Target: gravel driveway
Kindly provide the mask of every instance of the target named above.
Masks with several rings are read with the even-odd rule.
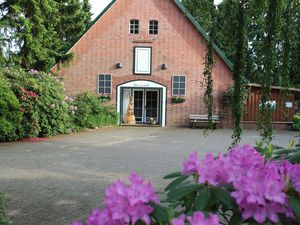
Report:
[[[118,178],[126,178],[131,171],[135,171],[151,180],[157,190],[161,190],[166,183],[160,178],[170,172],[179,171],[183,160],[192,150],[198,150],[201,156],[210,151],[215,153],[225,151],[230,144],[231,130],[218,130],[204,138],[202,130],[196,129],[141,128],[118,127],[95,130],[64,136],[60,136],[36,143],[21,142],[11,143],[0,143],[0,191],[5,191],[10,199],[9,206],[9,215],[14,225],[66,225],[74,219],[80,219],[84,220],[93,207],[100,206],[103,190],[110,183]],[[297,133],[285,131],[278,131],[275,135],[274,144],[287,145],[289,139],[293,138]],[[254,144],[259,137],[257,132],[253,130],[247,130],[244,134],[243,143]]]

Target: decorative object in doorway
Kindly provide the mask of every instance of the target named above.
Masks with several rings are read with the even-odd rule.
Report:
[[[124,119],[124,123],[128,125],[134,125],[136,122],[134,112],[133,103],[132,96],[131,96],[129,101],[129,105]]]

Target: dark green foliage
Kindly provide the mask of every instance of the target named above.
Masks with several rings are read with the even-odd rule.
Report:
[[[79,127],[86,127],[91,128],[115,125],[117,124],[118,115],[113,108],[108,106],[104,106],[103,103],[107,100],[100,97],[100,96],[88,93],[85,93],[78,96],[77,96],[76,100],[75,105],[78,109],[75,114],[75,124]]]
[[[22,119],[22,114],[20,110],[20,105],[19,101],[13,92],[10,87],[10,85],[3,75],[2,70],[0,70],[0,125],[0,141],[13,141],[18,139],[19,137],[18,132],[20,128],[20,123]]]
[[[271,144],[267,144],[267,145],[262,142],[257,142],[255,147],[257,151],[264,155],[266,159],[272,159],[280,161],[280,160],[284,159],[290,161],[291,163],[295,163],[299,164],[300,162],[300,144],[296,144],[296,140],[291,140],[289,143],[288,147],[276,146]]]
[[[6,214],[7,200],[7,198],[6,198],[4,193],[0,192],[0,225],[9,225],[10,223],[10,222]]]
[[[65,54],[65,52],[79,37],[87,27],[91,19],[90,6],[88,0],[81,1],[79,0],[23,0],[19,1],[13,0],[5,0],[0,3],[0,26],[5,37],[0,37],[0,47],[6,46],[9,63],[20,66],[25,69],[35,69],[48,72],[55,63],[66,65],[73,59],[74,54]],[[0,49],[0,64],[3,60],[2,53]],[[9,50],[14,49],[14,51]]]
[[[299,23],[300,13],[300,4],[298,0],[281,0],[282,9],[277,17],[278,29],[278,34],[275,38],[276,46],[276,57],[274,77],[272,77],[272,84],[285,86],[287,78],[291,81],[291,86],[296,86],[300,85],[300,31]],[[212,21],[209,15],[209,0],[202,1],[196,0],[184,0],[183,2],[186,7],[197,20],[202,25],[206,31],[209,31],[209,25],[212,23],[215,28],[214,41],[225,53],[230,60],[234,61],[236,39],[234,35],[236,26],[237,28],[239,21],[237,19],[238,5],[239,1],[235,0],[223,0],[214,11],[216,19]],[[263,46],[266,29],[265,17],[268,11],[268,3],[271,0],[249,0],[246,9],[246,18],[247,22],[246,29],[247,35],[246,66],[246,70],[245,77],[251,82],[259,83],[261,74],[260,69],[262,69],[262,61],[267,55]]]
[[[276,41],[279,34],[279,21],[281,10],[282,4],[282,0],[273,0],[268,2],[268,9],[266,19],[266,36],[264,39],[263,48],[265,55],[262,61],[261,70],[261,77],[260,81],[261,87],[261,102],[259,110],[259,122],[260,134],[263,140],[267,142],[271,142],[273,133],[272,128],[272,112],[269,108],[267,102],[270,101],[271,94],[272,78],[274,79],[276,77],[275,73],[276,69]]]
[[[196,19],[204,28],[208,32],[210,39],[207,44],[206,53],[204,60],[204,70],[203,75],[204,77],[202,85],[205,90],[204,96],[203,97],[203,101],[207,110],[208,118],[208,129],[213,130],[213,122],[212,118],[214,110],[213,86],[212,71],[214,64],[213,47],[215,39],[217,28],[219,22],[216,17],[217,11],[213,0],[198,1],[192,0],[184,0],[183,3],[187,9]]]
[[[246,36],[246,8],[247,1],[243,0],[239,2],[237,19],[239,22],[237,25],[235,34],[234,35],[236,38],[235,54],[234,59],[233,76],[234,82],[233,99],[232,104],[233,126],[233,136],[232,134],[233,141],[233,145],[237,144],[241,139],[242,128],[241,127],[241,123],[243,116],[244,107],[243,102],[243,95],[245,87],[244,88],[245,66],[245,57],[247,37]]]
[[[293,121],[293,130],[298,131],[300,131],[300,114],[296,114],[295,116],[294,114]]]
[[[8,68],[0,71],[0,141],[12,141],[24,138],[43,137],[53,136],[59,134],[69,133],[86,127],[91,128],[112,125],[117,125],[118,116],[113,107],[105,106],[103,104],[110,99],[107,97],[101,97],[90,94],[81,94],[76,101],[70,97],[65,97],[63,81],[54,75],[32,70],[28,72],[21,69]]]
[[[210,39],[207,45],[206,54],[204,62],[204,70],[203,74],[204,76],[205,92],[203,97],[203,101],[207,110],[208,118],[208,129],[209,129],[213,130],[214,126],[213,121],[214,104],[213,87],[212,71],[214,64],[214,59],[213,50],[214,40],[213,42],[215,31],[214,22],[213,22],[215,18],[215,9],[214,2],[215,1],[212,0],[208,1],[208,6],[207,10],[209,18],[210,23],[207,25],[210,37]]]
[[[88,26],[91,21],[91,7],[88,0],[80,1],[82,0],[55,0],[58,5],[60,17],[60,22],[57,24],[56,29],[58,33],[59,38],[63,41],[62,46],[62,50],[65,51],[69,49],[79,38]]]
[[[172,103],[176,103],[174,104],[178,103],[182,103],[185,102],[185,98],[175,97],[173,98],[172,99]]]
[[[83,22],[85,25],[85,27],[86,29],[91,22],[92,13],[91,12],[91,6],[89,2],[89,0],[83,0],[82,6],[82,10],[84,13],[84,18]]]
[[[60,53],[61,43],[55,29],[55,26],[60,23],[59,14],[57,7],[57,3],[53,0],[46,0],[42,1],[34,0],[23,0],[19,1],[11,0],[4,0],[0,6],[0,11],[2,15],[0,22],[5,32],[8,33],[6,43],[9,48],[12,43],[16,51],[11,54],[13,63],[27,69],[35,69],[45,71],[49,70],[56,62],[60,62],[63,58],[65,61],[68,57],[65,55]]]
[[[211,25],[212,20],[211,13],[211,0],[201,0],[203,1],[195,0],[183,0],[182,2],[186,8],[195,18],[204,28],[205,30],[209,30],[209,28]]]
[[[19,108],[23,113],[18,134],[18,138],[31,137],[38,137],[52,136],[61,133],[67,133],[71,132],[73,127],[70,107],[71,105],[65,102],[62,83],[57,78],[50,74],[34,71],[27,72],[20,69],[6,69],[3,74],[9,82],[12,90],[19,100],[20,104]]]

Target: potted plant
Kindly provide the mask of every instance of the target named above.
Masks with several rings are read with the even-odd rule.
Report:
[[[172,99],[172,103],[177,104],[177,103],[181,103],[185,102],[185,98],[184,98],[177,96],[178,97],[173,97]]]

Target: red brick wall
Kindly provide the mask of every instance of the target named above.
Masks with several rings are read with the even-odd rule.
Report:
[[[203,59],[205,55],[206,42],[193,25],[184,15],[172,0],[118,0],[70,51],[76,54],[76,58],[69,68],[62,69],[61,75],[65,76],[65,83],[68,94],[75,95],[81,92],[90,91],[97,92],[97,75],[101,73],[112,74],[113,87],[112,94],[113,102],[116,103],[116,86],[127,81],[141,79],[154,81],[162,84],[168,86],[167,95],[168,100],[167,111],[167,126],[186,126],[190,123],[188,118],[190,114],[207,114],[202,100],[204,89],[201,85],[203,78]],[[219,99],[222,92],[227,90],[232,81],[232,77],[228,68],[218,55],[216,55],[216,64],[213,70],[214,90],[217,114],[220,108]],[[148,46],[152,47],[152,76],[147,76],[133,75],[134,46]],[[186,102],[179,104],[171,104],[172,94],[171,79],[173,75],[186,75],[187,79],[186,90]],[[137,35],[129,34],[129,19],[138,19],[140,22],[140,34]],[[148,35],[148,26],[149,20],[159,20],[159,35]],[[123,64],[123,68],[116,70],[115,65],[120,62]],[[165,63],[169,65],[167,70],[162,70],[161,65]]]

